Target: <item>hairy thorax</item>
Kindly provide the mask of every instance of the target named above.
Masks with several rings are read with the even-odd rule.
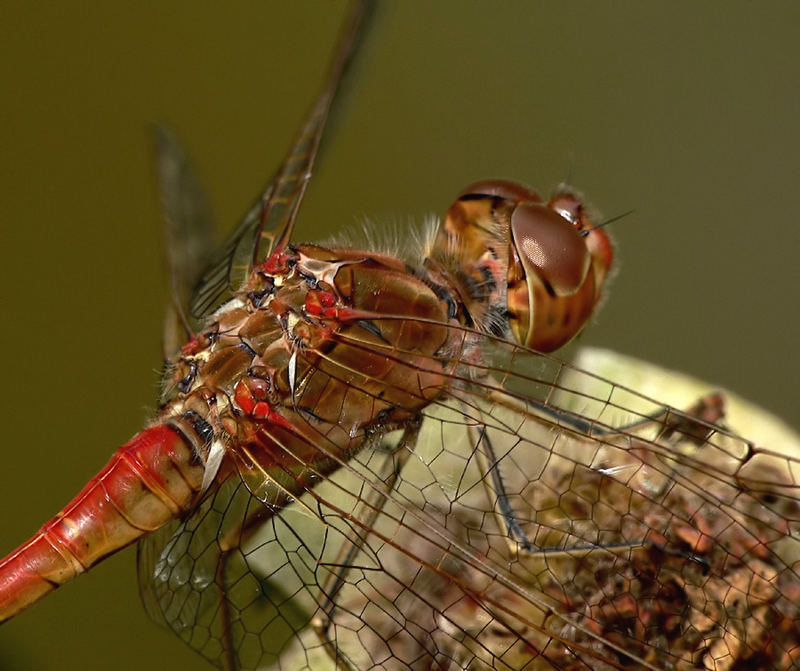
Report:
[[[464,330],[455,329],[446,290],[416,277],[404,263],[390,257],[362,252],[302,245],[274,255],[254,269],[246,286],[214,313],[206,328],[181,349],[173,364],[173,388],[161,412],[163,417],[196,413],[212,426],[215,434],[246,448],[235,451],[238,471],[285,474],[280,488],[296,494],[308,477],[319,477],[331,471],[373,436],[407,425],[425,406],[442,393],[457,361],[464,359]]]

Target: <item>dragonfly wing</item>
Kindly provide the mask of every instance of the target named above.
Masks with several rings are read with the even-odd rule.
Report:
[[[322,90],[297,134],[287,155],[272,180],[219,250],[197,285],[191,304],[191,314],[198,318],[205,316],[229,299],[250,274],[254,266],[288,244],[319,150],[326,121],[343,78],[365,34],[365,19],[371,12],[371,3],[364,1],[355,4],[344,28],[338,47]]]
[[[169,130],[164,125],[156,125],[153,130],[156,152],[157,171],[164,228],[171,295],[171,300],[165,320],[163,339],[164,360],[170,359],[194,334],[201,325],[192,317],[189,307],[189,300],[200,275],[209,262],[212,250],[214,226],[213,219],[206,196],[181,146]]]
[[[162,594],[161,588],[153,583],[153,577],[155,573],[155,567],[159,560],[161,552],[175,533],[177,528],[183,523],[176,520],[147,536],[137,544],[137,572],[140,598],[146,612],[151,619],[162,626],[169,627],[164,615],[160,601]]]
[[[267,506],[263,498],[270,485],[280,481],[280,473],[273,479],[253,470],[234,473],[187,519],[151,534],[138,544],[138,569],[141,596],[149,616],[173,632],[212,663],[224,669],[317,668],[328,659],[324,644],[312,629],[312,620],[324,598],[322,588],[339,569],[337,559],[351,547],[358,547],[362,569],[366,567],[363,548],[358,545],[359,520],[349,521],[345,510],[354,515],[365,514],[359,503],[375,485],[371,482],[389,455],[384,450],[366,455],[367,465],[356,461],[348,469],[291,503],[278,516],[274,495]],[[370,570],[380,569],[373,557]]]
[[[411,443],[400,429],[381,435],[332,472],[318,470],[311,486],[289,491],[287,472],[262,470],[239,455],[239,470],[149,563],[160,611],[182,637],[217,663],[232,650],[231,668],[335,668],[390,668],[451,666],[476,669],[557,668],[690,668],[707,666],[713,658],[721,669],[768,656],[778,668],[789,668],[798,637],[800,541],[790,532],[798,525],[798,456],[761,449],[708,421],[721,418],[713,397],[686,413],[671,409],[618,385],[555,361],[543,367],[541,354],[496,341],[497,360],[481,372],[474,362],[453,373],[450,391],[425,409]],[[334,459],[322,435],[307,444]],[[315,457],[303,462],[305,478],[320,467]],[[314,431],[313,418],[301,429]]]
[[[286,593],[280,580],[266,580],[277,575],[255,571],[248,561],[248,548],[243,541],[243,527],[257,519],[260,525],[268,526],[271,514],[254,498],[235,474],[209,496],[189,518],[152,534],[139,543],[137,560],[141,596],[149,617],[169,629],[216,666],[227,669],[258,669],[269,655],[270,647],[281,647],[307,625],[309,616],[298,607],[294,594]],[[271,621],[270,638],[259,638],[257,655],[252,640]]]
[[[319,487],[303,496],[306,510],[318,512],[320,536],[337,527],[362,538],[346,567],[310,555],[315,577],[303,586],[315,596],[329,647],[356,669],[419,660],[422,669],[447,662],[461,668],[616,668],[636,662],[641,668],[707,667],[714,659],[720,669],[767,660],[777,668],[789,668],[797,652],[800,541],[795,533],[800,519],[800,464],[797,438],[785,437],[776,452],[759,447],[719,426],[724,417],[719,395],[711,394],[685,411],[673,409],[624,387],[559,362],[554,375],[540,376],[542,354],[496,341],[497,361],[482,370],[474,361],[453,375],[450,393],[427,408],[413,455],[402,468],[374,523],[356,513],[365,493],[382,481],[381,471],[370,469],[337,491],[351,501],[345,506]],[[393,350],[386,355],[403,361],[414,353]],[[338,572],[334,591],[322,571]],[[371,450],[358,458],[364,465]]]

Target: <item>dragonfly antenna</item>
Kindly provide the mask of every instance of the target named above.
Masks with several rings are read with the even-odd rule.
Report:
[[[625,212],[610,218],[590,228],[581,231],[581,236],[585,237],[593,231],[598,230],[611,224],[635,212],[635,209],[632,209]]]

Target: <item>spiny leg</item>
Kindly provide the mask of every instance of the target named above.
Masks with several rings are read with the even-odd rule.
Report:
[[[600,545],[589,543],[562,548],[537,546],[529,537],[511,503],[502,473],[502,464],[489,436],[487,425],[478,426],[472,425],[469,429],[483,471],[486,475],[483,481],[487,489],[487,494],[495,507],[500,526],[507,537],[512,553],[521,549],[527,553],[538,553],[550,556],[567,555],[573,558],[600,549],[614,553],[653,547],[654,543],[646,539],[616,544],[612,543]],[[556,418],[570,429],[588,433],[588,437],[598,439],[627,434],[657,422],[660,427],[652,442],[662,447],[685,439],[700,446],[715,430],[712,425],[724,416],[724,403],[721,394],[713,393],[700,399],[684,412],[676,412],[667,408],[652,416],[613,429],[588,425],[585,420],[577,419],[569,413],[547,406],[536,405],[537,410],[546,409],[547,418]],[[681,556],[703,563],[700,558],[680,552]],[[514,407],[507,399],[503,399],[505,408]]]

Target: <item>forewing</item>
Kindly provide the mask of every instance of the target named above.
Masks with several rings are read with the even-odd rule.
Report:
[[[563,364],[554,378],[538,376],[543,356],[508,343],[497,343],[498,362],[485,379],[473,363],[454,379],[448,400],[427,409],[416,451],[401,472],[388,504],[365,541],[367,562],[356,560],[328,613],[330,640],[352,660],[352,668],[369,668],[385,661],[386,669],[424,658],[421,669],[452,662],[458,668],[620,668],[633,665],[651,668],[732,668],[755,664],[792,668],[800,639],[798,507],[798,440],[789,433],[775,451],[764,450],[708,421],[721,419],[719,398],[713,394],[681,413],[625,388]],[[337,513],[352,525],[350,507]],[[322,516],[328,526],[337,512]]]
[[[254,468],[245,449],[235,454],[240,469],[161,552],[155,573],[161,607],[172,627],[210,659],[233,668],[325,669],[338,668],[603,669],[636,668],[790,668],[795,664],[800,628],[800,560],[797,438],[788,434],[780,452],[759,448],[708,420],[721,420],[722,408],[713,394],[687,412],[672,409],[625,388],[510,343],[494,341],[492,359],[481,364],[471,355],[451,371],[446,390],[418,419],[383,434],[365,435],[366,447],[351,460],[343,459],[311,416],[300,427],[314,453],[303,462],[304,487],[286,495],[287,471]],[[420,369],[441,369],[441,359],[420,362],[418,354],[349,339],[400,364],[415,355]],[[329,477],[318,466],[325,460],[339,461]],[[300,457],[287,447],[286,461]],[[462,332],[483,342],[486,335]]]
[[[318,154],[325,124],[343,78],[366,31],[365,20],[371,3],[365,1],[356,2],[344,28],[324,86],[293,142],[289,152],[272,180],[219,250],[198,284],[191,302],[191,312],[194,317],[201,318],[229,299],[249,275],[254,266],[287,245]]]

